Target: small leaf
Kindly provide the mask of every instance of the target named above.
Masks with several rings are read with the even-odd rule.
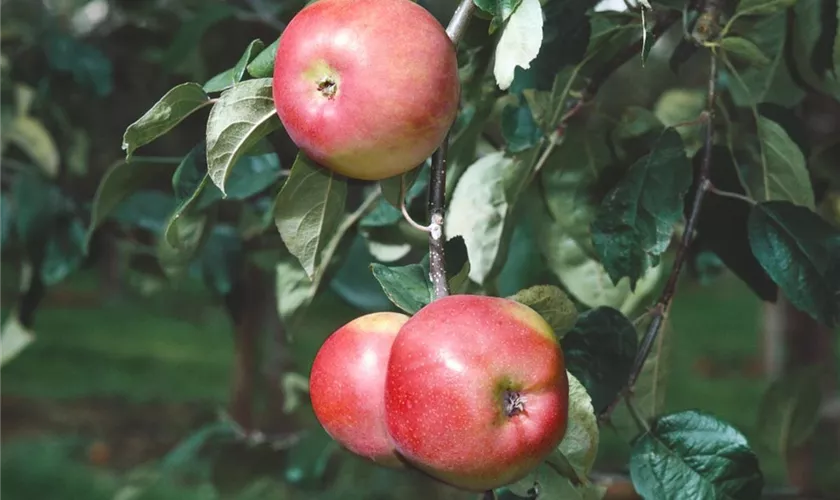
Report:
[[[771,383],[762,397],[757,413],[756,429],[764,443],[773,451],[784,457],[790,449],[804,442],[813,432],[819,419],[819,412],[822,400],[820,381],[823,374],[823,366],[806,367],[794,373],[787,374]]]
[[[738,58],[750,63],[763,66],[771,63],[771,61],[761,50],[756,44],[746,38],[730,36],[722,39],[720,43],[722,49],[728,54],[734,55]]]
[[[254,56],[264,48],[264,43],[260,39],[255,39],[249,44],[244,52],[235,66],[216,75],[203,85],[203,90],[208,93],[220,92],[227,89],[240,82],[245,75],[246,67]]]
[[[637,349],[637,335],[633,324],[619,311],[613,308],[602,306],[585,312],[581,314],[573,329],[567,334],[562,343],[567,369],[581,381],[591,396],[593,406],[597,412],[603,411],[614,399],[628,381]]]
[[[420,264],[414,264],[392,267],[373,262],[370,266],[374,276],[379,282],[388,298],[398,307],[409,314],[413,314],[432,301],[433,291],[428,275],[428,268]]]
[[[781,201],[758,203],[751,211],[748,222],[748,236],[753,253],[767,273],[781,289],[794,306],[832,328],[840,319],[840,232],[815,213],[806,208]]]
[[[661,135],[651,152],[634,163],[620,183],[606,196],[592,225],[592,238],[595,249],[614,283],[618,283],[622,277],[629,277],[631,290],[648,269],[658,264],[661,255],[668,247],[675,224],[682,219],[682,199],[692,181],[691,165],[685,154],[684,147],[678,133],[672,129],[666,129]]]
[[[150,183],[160,175],[171,170],[173,165],[162,163],[150,163],[118,161],[103,175],[93,199],[91,211],[91,220],[87,232],[86,240],[88,245],[97,227],[104,222],[125,199]]]
[[[274,107],[270,77],[241,82],[222,93],[209,115],[206,134],[208,172],[212,181],[224,194],[226,181],[238,159],[262,139],[281,125]]]
[[[559,340],[575,325],[578,314],[574,304],[559,287],[548,285],[538,285],[520,291],[509,298],[530,307],[540,314],[550,325]]]
[[[569,382],[569,402],[567,430],[557,450],[568,462],[581,480],[587,478],[596,460],[599,444],[599,428],[592,401],[586,388],[571,372],[567,370],[567,375]]]
[[[275,63],[277,49],[279,45],[279,36],[273,43],[261,51],[246,68],[249,74],[254,78],[265,78],[272,77]]]
[[[292,167],[290,175],[276,198],[274,211],[277,228],[289,250],[301,263],[308,276],[312,278],[316,269],[320,264],[321,253],[341,221],[344,211],[347,192],[347,181],[329,170],[322,168],[307,158],[303,153],[299,153]]]
[[[383,196],[371,212],[360,221],[360,226],[370,228],[392,226],[403,219],[402,213],[398,210],[400,186],[399,176],[380,181]],[[406,173],[406,186],[407,192],[405,196],[406,207],[410,207],[413,202],[425,193],[428,183],[430,169],[425,166]],[[393,205],[391,201],[395,201],[397,206]]]
[[[47,177],[53,178],[58,175],[60,158],[58,149],[52,136],[40,121],[29,116],[17,116],[12,122],[8,130],[4,132],[6,136],[4,140],[16,145],[39,167]]]
[[[752,500],[760,498],[764,484],[757,457],[749,447],[746,438],[733,427],[709,415],[696,411],[690,410],[661,416],[651,423],[650,432],[640,436],[634,443],[630,463],[630,473],[636,491],[644,498],[670,499],[674,498]]]
[[[18,318],[17,314],[10,314],[0,330],[0,352],[2,352],[0,359],[0,366],[4,366],[15,358],[29,345],[35,340],[35,333],[23,326]]]
[[[506,22],[517,8],[521,4],[522,0],[474,0],[475,5],[488,14],[492,16],[489,32],[493,33]]]
[[[523,0],[510,16],[496,47],[494,67],[494,76],[499,87],[503,90],[508,89],[513,81],[515,68],[520,67],[524,69],[530,68],[531,61],[535,59],[541,47],[543,35],[543,17],[542,8],[539,0]]]
[[[792,6],[798,1],[796,0],[740,0],[735,13],[737,15],[763,15],[772,14]]]
[[[750,165],[748,170],[747,181],[751,193],[757,201],[785,200],[814,210],[814,194],[803,153],[796,144],[779,124],[760,115],[757,122],[759,147],[762,148],[760,165]]]
[[[467,169],[454,190],[445,222],[446,233],[452,236],[463,236],[469,253],[470,279],[482,285],[496,276],[504,264],[512,228],[509,217],[521,192],[525,189],[538,152],[538,147],[518,155],[509,158],[502,152],[495,152],[484,156]]]
[[[413,169],[400,176],[395,176],[383,179],[379,182],[384,200],[388,202],[393,207],[399,209],[400,203],[401,177],[405,177],[405,188],[409,196],[413,200],[415,195],[421,194],[426,188],[428,183],[431,164],[430,159],[427,159],[424,164]]]
[[[175,87],[168,92],[142,116],[128,127],[124,133],[122,147],[126,152],[126,157],[130,158],[134,151],[140,147],[149,143],[165,134],[176,126],[193,113],[212,102],[198,83],[185,83]]]

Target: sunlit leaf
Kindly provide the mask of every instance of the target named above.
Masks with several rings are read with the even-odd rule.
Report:
[[[805,156],[796,144],[779,124],[763,116],[759,116],[757,124],[758,134],[758,144],[761,149],[759,165],[751,165],[747,172],[747,183],[753,196],[758,201],[785,200],[814,210],[814,194],[806,164]]]
[[[532,60],[536,57],[542,44],[543,30],[543,13],[539,0],[522,0],[517,9],[510,15],[497,45],[493,72],[498,86],[503,90],[508,89],[513,81],[515,68],[520,67],[528,69]]]
[[[529,306],[537,312],[547,321],[558,338],[562,338],[573,326],[578,317],[577,311],[574,304],[559,287],[547,285],[539,285],[521,290],[509,298]]]

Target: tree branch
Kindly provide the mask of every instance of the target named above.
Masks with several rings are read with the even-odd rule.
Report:
[[[445,271],[445,261],[444,244],[446,240],[444,232],[446,165],[449,137],[448,132],[440,147],[432,156],[431,171],[429,186],[429,228],[430,278],[433,285],[435,299],[448,296],[450,292]],[[446,33],[452,41],[456,46],[465,32],[475,7],[473,0],[462,0],[456,9],[446,29]]]
[[[711,187],[710,176],[710,168],[713,143],[713,119],[716,97],[717,61],[715,54],[710,53],[710,69],[708,83],[706,108],[703,112],[705,124],[705,133],[702,162],[698,175],[696,192],[686,226],[682,236],[672,268],[666,284],[656,304],[651,311],[652,318],[641,344],[633,365],[629,379],[625,388],[601,414],[599,418],[602,422],[606,421],[624,395],[632,394],[633,389],[655,342],[662,324],[670,308],[676,289],[679,276],[688,255],[688,248],[693,239],[704,197]]]

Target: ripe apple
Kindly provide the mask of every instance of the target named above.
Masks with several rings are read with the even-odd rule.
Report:
[[[457,113],[460,91],[455,47],[440,24],[427,10],[410,0],[318,0],[305,7],[293,17],[279,39],[273,77],[273,97],[277,114],[293,142],[308,156],[323,166],[348,177],[365,180],[377,180],[401,174],[422,164],[442,142]]]
[[[392,344],[400,328],[409,319],[407,315],[390,312],[378,312],[359,317],[344,325],[329,336],[317,353],[310,372],[310,397],[314,413],[327,434],[348,450],[382,465],[395,468],[403,466],[395,454],[393,446],[386,430],[384,419],[384,388],[387,364]]]
[[[465,490],[484,491],[507,485],[523,478],[543,461],[561,441],[566,432],[569,391],[563,353],[551,326],[530,307],[508,299],[487,296],[453,295],[432,302],[420,310],[403,325],[392,347],[385,384],[385,410],[387,429],[398,452],[410,463],[435,478]]]

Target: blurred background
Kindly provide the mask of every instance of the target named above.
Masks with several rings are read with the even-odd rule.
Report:
[[[91,238],[89,255],[84,255],[91,205],[104,172],[123,159],[122,132],[169,89],[185,81],[203,82],[232,66],[252,39],[272,43],[303,0],[4,0],[2,4],[2,269],[3,357],[2,378],[2,495],[7,500],[98,499],[331,498],[402,499],[471,497],[410,473],[379,469],[337,448],[321,430],[308,407],[306,376],[317,348],[334,329],[364,312],[391,307],[366,268],[364,244],[349,243],[362,265],[342,267],[293,328],[279,320],[272,264],[260,266],[257,250],[246,265],[231,260],[237,272],[209,275],[199,260],[176,281],[156,267],[150,234],[161,230],[175,205],[169,174],[132,197]],[[840,444],[836,333],[821,327],[783,301],[763,304],[741,280],[725,271],[712,254],[699,254],[682,280],[667,328],[669,347],[666,411],[701,407],[734,424],[748,436],[772,488],[814,484],[840,491],[837,451]],[[820,387],[824,397],[817,436],[784,453],[760,434],[760,400],[771,382],[804,366],[826,366]],[[677,78],[668,68],[668,58],[681,33],[677,29],[653,50],[645,68],[629,63],[602,88],[602,106],[655,105],[665,89],[680,86],[702,88],[703,61]],[[171,171],[203,136],[205,116],[194,116],[141,152],[149,163]],[[605,428],[596,469],[607,474],[625,474],[629,446],[623,436]],[[811,134],[839,134],[840,113],[816,97],[805,103]],[[512,252],[505,276],[528,274],[535,284],[545,279],[525,250]],[[456,3],[449,0],[421,1],[445,24]],[[288,169],[292,160],[282,152],[269,169]],[[224,228],[212,234],[224,242]],[[606,3],[623,9],[622,1]]]

